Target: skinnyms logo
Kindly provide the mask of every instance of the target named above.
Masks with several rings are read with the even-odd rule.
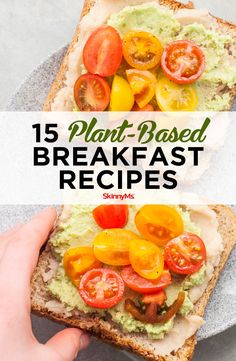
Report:
[[[103,193],[103,199],[110,199],[123,200],[121,201],[128,199],[135,199],[135,194],[128,193],[122,194],[107,193]]]

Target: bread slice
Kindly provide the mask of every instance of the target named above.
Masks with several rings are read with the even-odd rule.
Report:
[[[76,29],[75,33],[63,60],[55,80],[52,85],[49,93],[45,101],[43,111],[51,111],[51,107],[54,100],[57,94],[64,86],[65,75],[67,71],[68,67],[68,61],[69,55],[73,50],[75,45],[78,41],[80,34],[80,26],[78,25]],[[225,34],[230,35],[234,39],[236,45],[236,25],[219,18],[212,16],[216,19],[219,26],[219,31]],[[181,9],[194,9],[194,4],[190,1],[186,4],[173,0],[157,0],[160,4],[174,11]],[[87,15],[94,4],[95,0],[85,0],[83,9],[81,17]],[[236,86],[232,89],[223,90],[228,92],[231,100],[229,106],[229,110],[232,108],[236,94]],[[236,48],[233,52],[236,57]]]
[[[185,344],[181,348],[167,356],[159,356],[158,351],[154,349],[151,339],[148,343],[133,333],[124,333],[111,321],[102,319],[95,315],[86,315],[81,312],[74,316],[68,316],[66,309],[62,304],[56,301],[55,307],[49,309],[45,306],[47,302],[53,302],[52,297],[47,291],[43,277],[43,275],[53,261],[53,256],[48,242],[45,250],[40,257],[37,268],[32,279],[32,311],[37,314],[67,325],[80,328],[88,331],[104,341],[134,352],[144,357],[149,360],[164,361],[186,361],[191,359],[195,346],[196,340],[194,336],[186,340]],[[236,241],[236,214],[228,207],[220,205],[215,205],[210,207],[216,213],[219,226],[218,230],[221,235],[224,242],[224,249],[222,253],[220,262],[214,271],[214,275],[210,281],[207,288],[202,296],[195,305],[194,313],[202,317],[211,293],[215,286],[221,271],[223,268]],[[54,232],[59,230],[57,225]]]

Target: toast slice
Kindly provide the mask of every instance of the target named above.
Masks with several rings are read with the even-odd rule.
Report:
[[[55,261],[50,248],[49,242],[39,259],[38,265],[32,279],[32,311],[39,315],[67,325],[80,328],[89,332],[108,343],[110,343],[133,352],[149,360],[164,361],[185,361],[190,360],[193,354],[196,342],[195,336],[190,337],[181,348],[164,357],[158,355],[158,351],[154,346],[151,339],[148,341],[133,333],[128,334],[123,332],[111,321],[102,319],[95,315],[91,316],[78,312],[77,316],[70,316],[67,311],[64,305],[58,301],[54,300],[47,291],[43,275],[50,269]],[[205,308],[211,293],[215,286],[220,274],[220,272],[223,268],[236,241],[236,214],[228,207],[220,205],[215,205],[210,207],[216,214],[219,226],[218,230],[224,242],[224,249],[221,255],[220,263],[214,270],[214,274],[207,287],[204,293],[195,305],[193,313],[203,317]],[[54,232],[60,231],[57,224]]]
[[[80,34],[80,25],[78,25],[74,34],[73,38],[71,42],[64,58],[61,65],[57,75],[52,85],[44,104],[43,111],[52,111],[52,104],[57,94],[65,85],[65,75],[68,69],[68,64],[69,56],[78,41]],[[217,22],[221,33],[230,35],[235,41],[234,42],[236,45],[236,25],[219,18],[212,16]],[[164,6],[174,11],[181,9],[194,9],[194,4],[190,1],[186,4],[173,0],[156,0],[159,4]],[[85,0],[81,18],[89,13],[94,4],[96,0]],[[227,92],[230,96],[230,100],[229,109],[225,110],[229,110],[232,108],[236,94],[236,86],[231,89],[224,89],[223,92]],[[233,54],[236,58],[236,52],[235,45],[232,51]]]

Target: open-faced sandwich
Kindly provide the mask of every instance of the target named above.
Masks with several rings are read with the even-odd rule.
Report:
[[[225,111],[231,108],[235,96],[236,86],[236,29],[234,25],[212,16],[205,10],[199,10],[193,9],[193,4],[184,5],[172,0],[163,0],[150,2],[143,0],[99,0],[95,1],[86,0],[84,9],[83,16],[46,101],[44,111],[70,111],[74,110],[87,111],[125,111],[136,110],[151,111],[155,110],[168,111]]]
[[[166,361],[189,360],[193,354],[195,343],[195,334],[204,322],[202,317],[211,292],[236,240],[236,217],[230,208],[223,206],[204,206],[126,205],[74,206],[64,206],[55,228],[39,261],[38,266],[32,280],[32,308],[34,312],[60,322],[87,330],[106,341],[112,343],[125,349],[129,349],[151,360]]]

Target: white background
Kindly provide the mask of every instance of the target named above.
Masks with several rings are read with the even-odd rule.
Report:
[[[47,56],[52,52],[69,42],[77,23],[82,6],[82,0],[38,0],[34,1],[30,0],[0,0],[0,42],[1,46],[0,67],[0,82],[1,86],[0,99],[0,110],[4,109],[8,101],[10,96],[27,75],[32,70]],[[222,334],[202,342],[197,346],[196,355],[193,361],[231,361],[236,359],[236,346],[235,342],[236,326],[230,330]],[[236,22],[236,11],[235,0],[195,0],[194,2],[197,7],[207,7],[213,14],[235,22]],[[91,359],[96,360],[92,349],[85,353],[83,359],[90,361]],[[120,361],[119,355],[117,358],[113,352],[113,361]],[[101,346],[98,346],[97,352],[101,350]],[[37,333],[40,335],[40,328]],[[104,353],[104,361],[106,358]]]

